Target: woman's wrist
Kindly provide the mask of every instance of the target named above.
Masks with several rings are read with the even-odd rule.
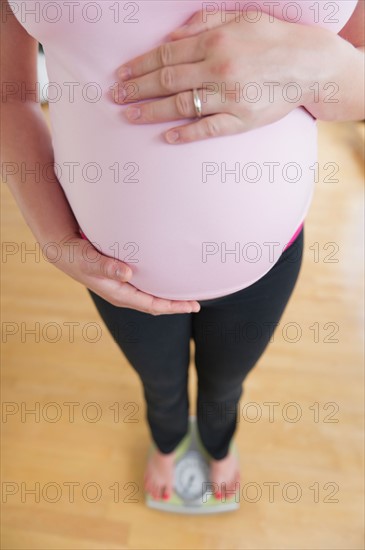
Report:
[[[320,120],[334,121],[363,120],[365,116],[365,106],[364,97],[365,93],[364,80],[364,47],[357,48],[341,37],[323,29],[313,29],[320,32],[324,39],[316,41],[314,35],[312,44],[303,55],[304,62],[303,67],[308,71],[303,86],[304,91],[303,98],[303,106],[316,118]],[[307,66],[309,59],[311,67]]]

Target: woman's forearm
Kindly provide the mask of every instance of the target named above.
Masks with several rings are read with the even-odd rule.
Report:
[[[2,175],[3,182],[7,184],[17,203],[27,224],[37,240],[42,246],[50,242],[60,242],[67,237],[78,232],[78,225],[54,171],[53,165],[54,159],[51,137],[46,121],[38,103],[16,100],[3,103],[2,108],[2,144],[1,153]]]

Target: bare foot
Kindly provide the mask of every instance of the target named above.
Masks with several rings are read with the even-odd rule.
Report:
[[[234,495],[236,490],[239,490],[240,476],[240,466],[239,461],[234,453],[230,450],[225,458],[218,460],[212,459],[210,463],[210,481],[217,484],[218,486],[215,490],[215,498],[232,498]]]
[[[151,494],[154,499],[158,499],[162,498],[166,501],[171,496],[173,488],[174,467],[175,455],[175,451],[168,454],[161,453],[158,449],[155,449],[148,461],[144,477],[144,483],[145,491]]]

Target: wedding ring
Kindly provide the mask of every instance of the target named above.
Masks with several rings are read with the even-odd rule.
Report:
[[[195,88],[192,90],[193,94],[193,98],[196,115],[198,118],[202,117],[202,104],[200,98],[198,94],[198,90]]]

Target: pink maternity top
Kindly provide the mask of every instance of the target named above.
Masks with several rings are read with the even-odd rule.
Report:
[[[244,133],[185,144],[167,144],[162,133],[189,120],[139,125],[131,124],[122,113],[126,107],[114,103],[110,88],[117,80],[116,70],[122,64],[162,43],[169,32],[181,25],[197,10],[204,8],[209,19],[209,10],[241,8],[245,18],[258,19],[263,12],[295,24],[316,25],[338,33],[353,13],[358,0],[315,1],[303,0],[250,1],[206,2],[191,0],[94,1],[84,0],[9,0],[10,7],[24,28],[43,45],[49,81],[45,92],[48,96],[56,174],[82,231],[102,254],[117,257],[128,264],[134,273],[130,283],[145,292],[168,299],[212,299],[240,290],[256,282],[273,267],[288,244],[298,232],[309,209],[314,191],[317,136],[316,120],[301,106],[279,121]],[[259,100],[261,91],[253,82],[241,84],[241,100],[249,102]],[[302,92],[295,83],[288,83],[285,91],[289,101]]]

